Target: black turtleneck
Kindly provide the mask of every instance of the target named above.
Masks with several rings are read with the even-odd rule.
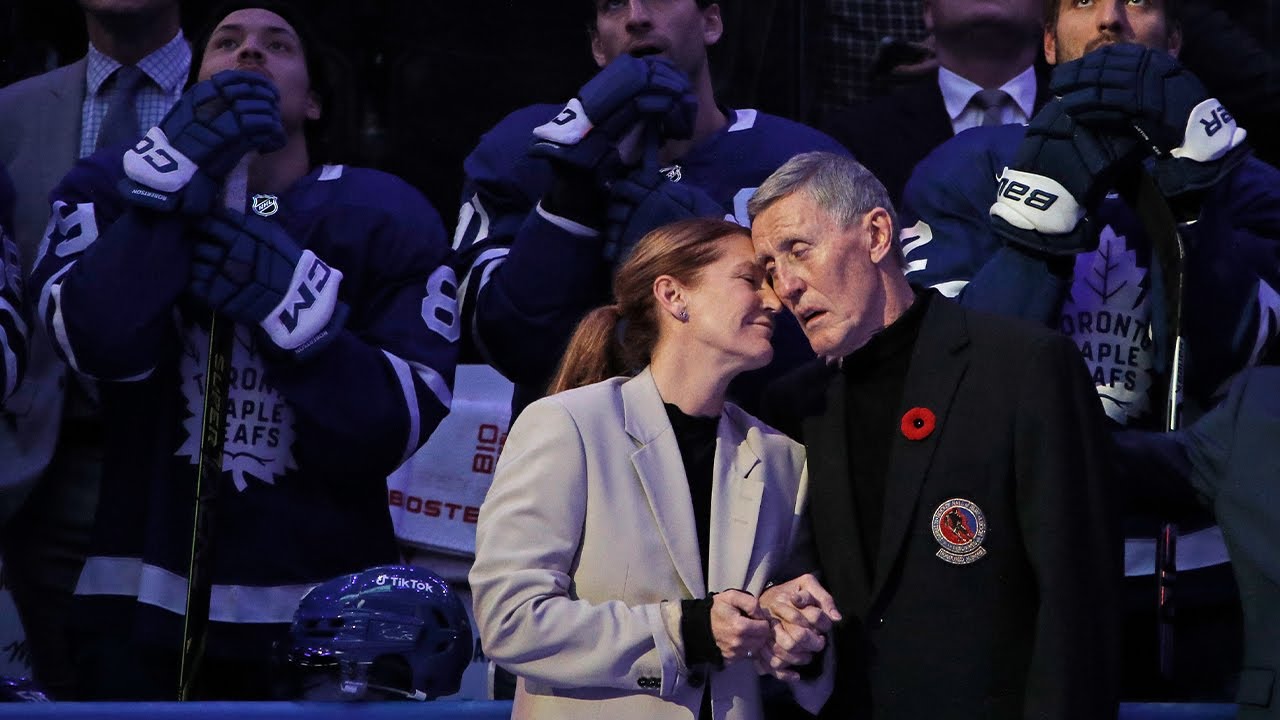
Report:
[[[887,471],[894,438],[900,431],[901,406],[906,374],[923,319],[933,293],[918,290],[912,305],[894,322],[876,334],[864,345],[842,359],[841,369],[846,379],[847,446],[853,502],[869,579],[874,577],[882,523]]]
[[[688,481],[701,557],[704,581],[707,576],[709,557],[709,537],[713,468],[719,417],[704,417],[687,415],[674,404],[664,403],[665,408],[676,438]]]
[[[719,416],[707,417],[686,415],[675,404],[663,403],[677,441],[689,486],[701,559],[704,582],[708,583],[710,519],[715,451]],[[722,667],[723,660],[712,633],[710,615],[711,601],[710,597],[703,599],[689,599],[682,602],[681,630],[685,644],[686,661],[689,665],[707,663],[716,668]],[[704,689],[698,720],[708,720],[712,717],[710,683],[709,679]]]

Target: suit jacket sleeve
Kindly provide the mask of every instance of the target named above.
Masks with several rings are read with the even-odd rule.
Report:
[[[1026,690],[1026,718],[1114,718],[1117,700],[1119,607],[1122,560],[1118,515],[1106,464],[1108,439],[1094,386],[1073,344],[1063,336],[1045,336],[1032,348],[1020,388],[1015,445],[1019,522],[1038,587],[1040,601],[1035,642]]]
[[[584,538],[582,532],[587,511],[588,463],[583,433],[566,408],[554,397],[533,404],[523,412],[509,434],[477,525],[476,558],[469,576],[477,622],[485,652],[501,666],[529,680],[557,688],[609,687],[635,690],[641,677],[661,677],[660,696],[672,694],[682,673],[678,601],[631,606],[619,599],[594,604],[574,597],[572,574],[582,542],[625,542],[616,537]],[[611,452],[625,453],[628,448],[608,448]]]

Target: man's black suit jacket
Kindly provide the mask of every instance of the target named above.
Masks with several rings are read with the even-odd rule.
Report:
[[[971,312],[935,295],[922,323],[895,419],[918,407],[936,417],[935,429],[919,440],[895,430],[888,472],[876,577],[867,577],[854,508],[847,440],[844,374],[817,361],[775,382],[765,399],[765,419],[807,445],[810,479],[809,511],[822,577],[845,618],[836,628],[837,688],[822,717],[916,720],[923,718],[1106,718],[1115,716],[1118,689],[1118,598],[1122,572],[1122,548],[1113,491],[1105,474],[1108,437],[1093,384],[1074,345],[1064,336],[1016,321]],[[940,507],[956,498],[974,504],[985,522],[984,556],[959,565],[940,558],[934,530]]]
[[[872,172],[885,186],[895,206],[900,206],[904,187],[916,165],[935,148],[955,135],[943,100],[936,70],[914,80],[895,87],[889,93],[839,113],[824,121],[822,129],[846,147],[858,161]],[[1039,110],[1047,100],[1047,71],[1037,71],[1037,93],[1035,109]]]

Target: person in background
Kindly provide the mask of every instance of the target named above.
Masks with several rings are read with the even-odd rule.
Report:
[[[53,218],[28,291],[57,350],[73,370],[100,381],[108,447],[91,549],[76,586],[77,657],[87,698],[169,700],[176,692],[190,557],[197,462],[206,445],[202,437],[205,376],[214,362],[227,365],[226,430],[217,482],[216,510],[203,553],[211,581],[207,641],[192,696],[199,699],[271,699],[272,644],[284,640],[299,599],[315,584],[339,574],[399,560],[386,505],[385,476],[424,442],[449,408],[458,336],[455,277],[440,217],[419,194],[397,178],[370,170],[325,163],[342,143],[330,134],[325,112],[341,97],[321,63],[326,49],[308,27],[298,6],[273,0],[245,0],[220,6],[197,46],[193,83],[168,115],[135,144],[107,148],[78,163],[51,195]],[[211,318],[230,333],[225,347],[211,348]],[[246,157],[243,198],[234,198],[234,168]]]
[[[990,124],[1025,123],[1048,98],[1047,89],[1037,76],[1043,0],[1010,0],[1001,3],[988,0],[925,0],[922,5],[923,22],[933,36],[938,69],[903,83],[882,97],[873,98],[824,119],[822,127],[839,141],[886,186],[894,203],[900,204],[903,188],[915,165],[937,146],[968,128]]]
[[[489,130],[465,162],[466,179],[454,245],[472,264],[464,283],[464,360],[488,362],[517,385],[514,413],[544,393],[577,322],[592,308],[607,301],[612,269],[644,233],[667,222],[696,216],[732,218],[746,224],[746,201],[760,181],[794,153],[816,149],[841,151],[837,143],[809,127],[750,109],[727,108],[715,102],[707,51],[725,31],[718,4],[706,0],[600,2],[579,0],[586,16],[593,57],[601,69],[567,105],[536,105],[517,110]],[[795,326],[788,321],[777,328],[774,363],[769,370],[744,375],[730,394],[750,411],[765,378],[810,357]]]

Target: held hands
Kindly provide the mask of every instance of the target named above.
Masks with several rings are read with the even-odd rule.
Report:
[[[222,180],[248,151],[272,152],[284,146],[286,139],[279,111],[279,93],[269,80],[257,74],[237,71],[223,71],[189,88],[156,128],[151,129],[139,143],[124,154],[123,163],[126,176],[119,189],[126,200],[140,206],[165,212],[178,211],[194,215],[204,215],[214,207]]]
[[[756,662],[757,672],[772,674],[780,680],[789,681],[798,679],[799,675],[794,668],[808,664],[826,647],[826,635],[835,623],[842,619],[833,598],[812,574],[805,574],[787,582],[770,587],[761,594],[760,606],[771,618],[772,638]]]
[[[710,614],[712,635],[726,665],[744,659],[755,659],[765,648],[770,638],[770,624],[755,597],[748,593],[738,590],[725,590],[714,595]]]
[[[614,60],[589,81],[553,120],[534,129],[530,156],[547,158],[558,166],[591,173],[601,183],[607,182],[640,162],[647,146],[665,139],[684,139],[692,135],[697,103],[688,79],[666,59],[652,56],[640,58],[624,54]]]

